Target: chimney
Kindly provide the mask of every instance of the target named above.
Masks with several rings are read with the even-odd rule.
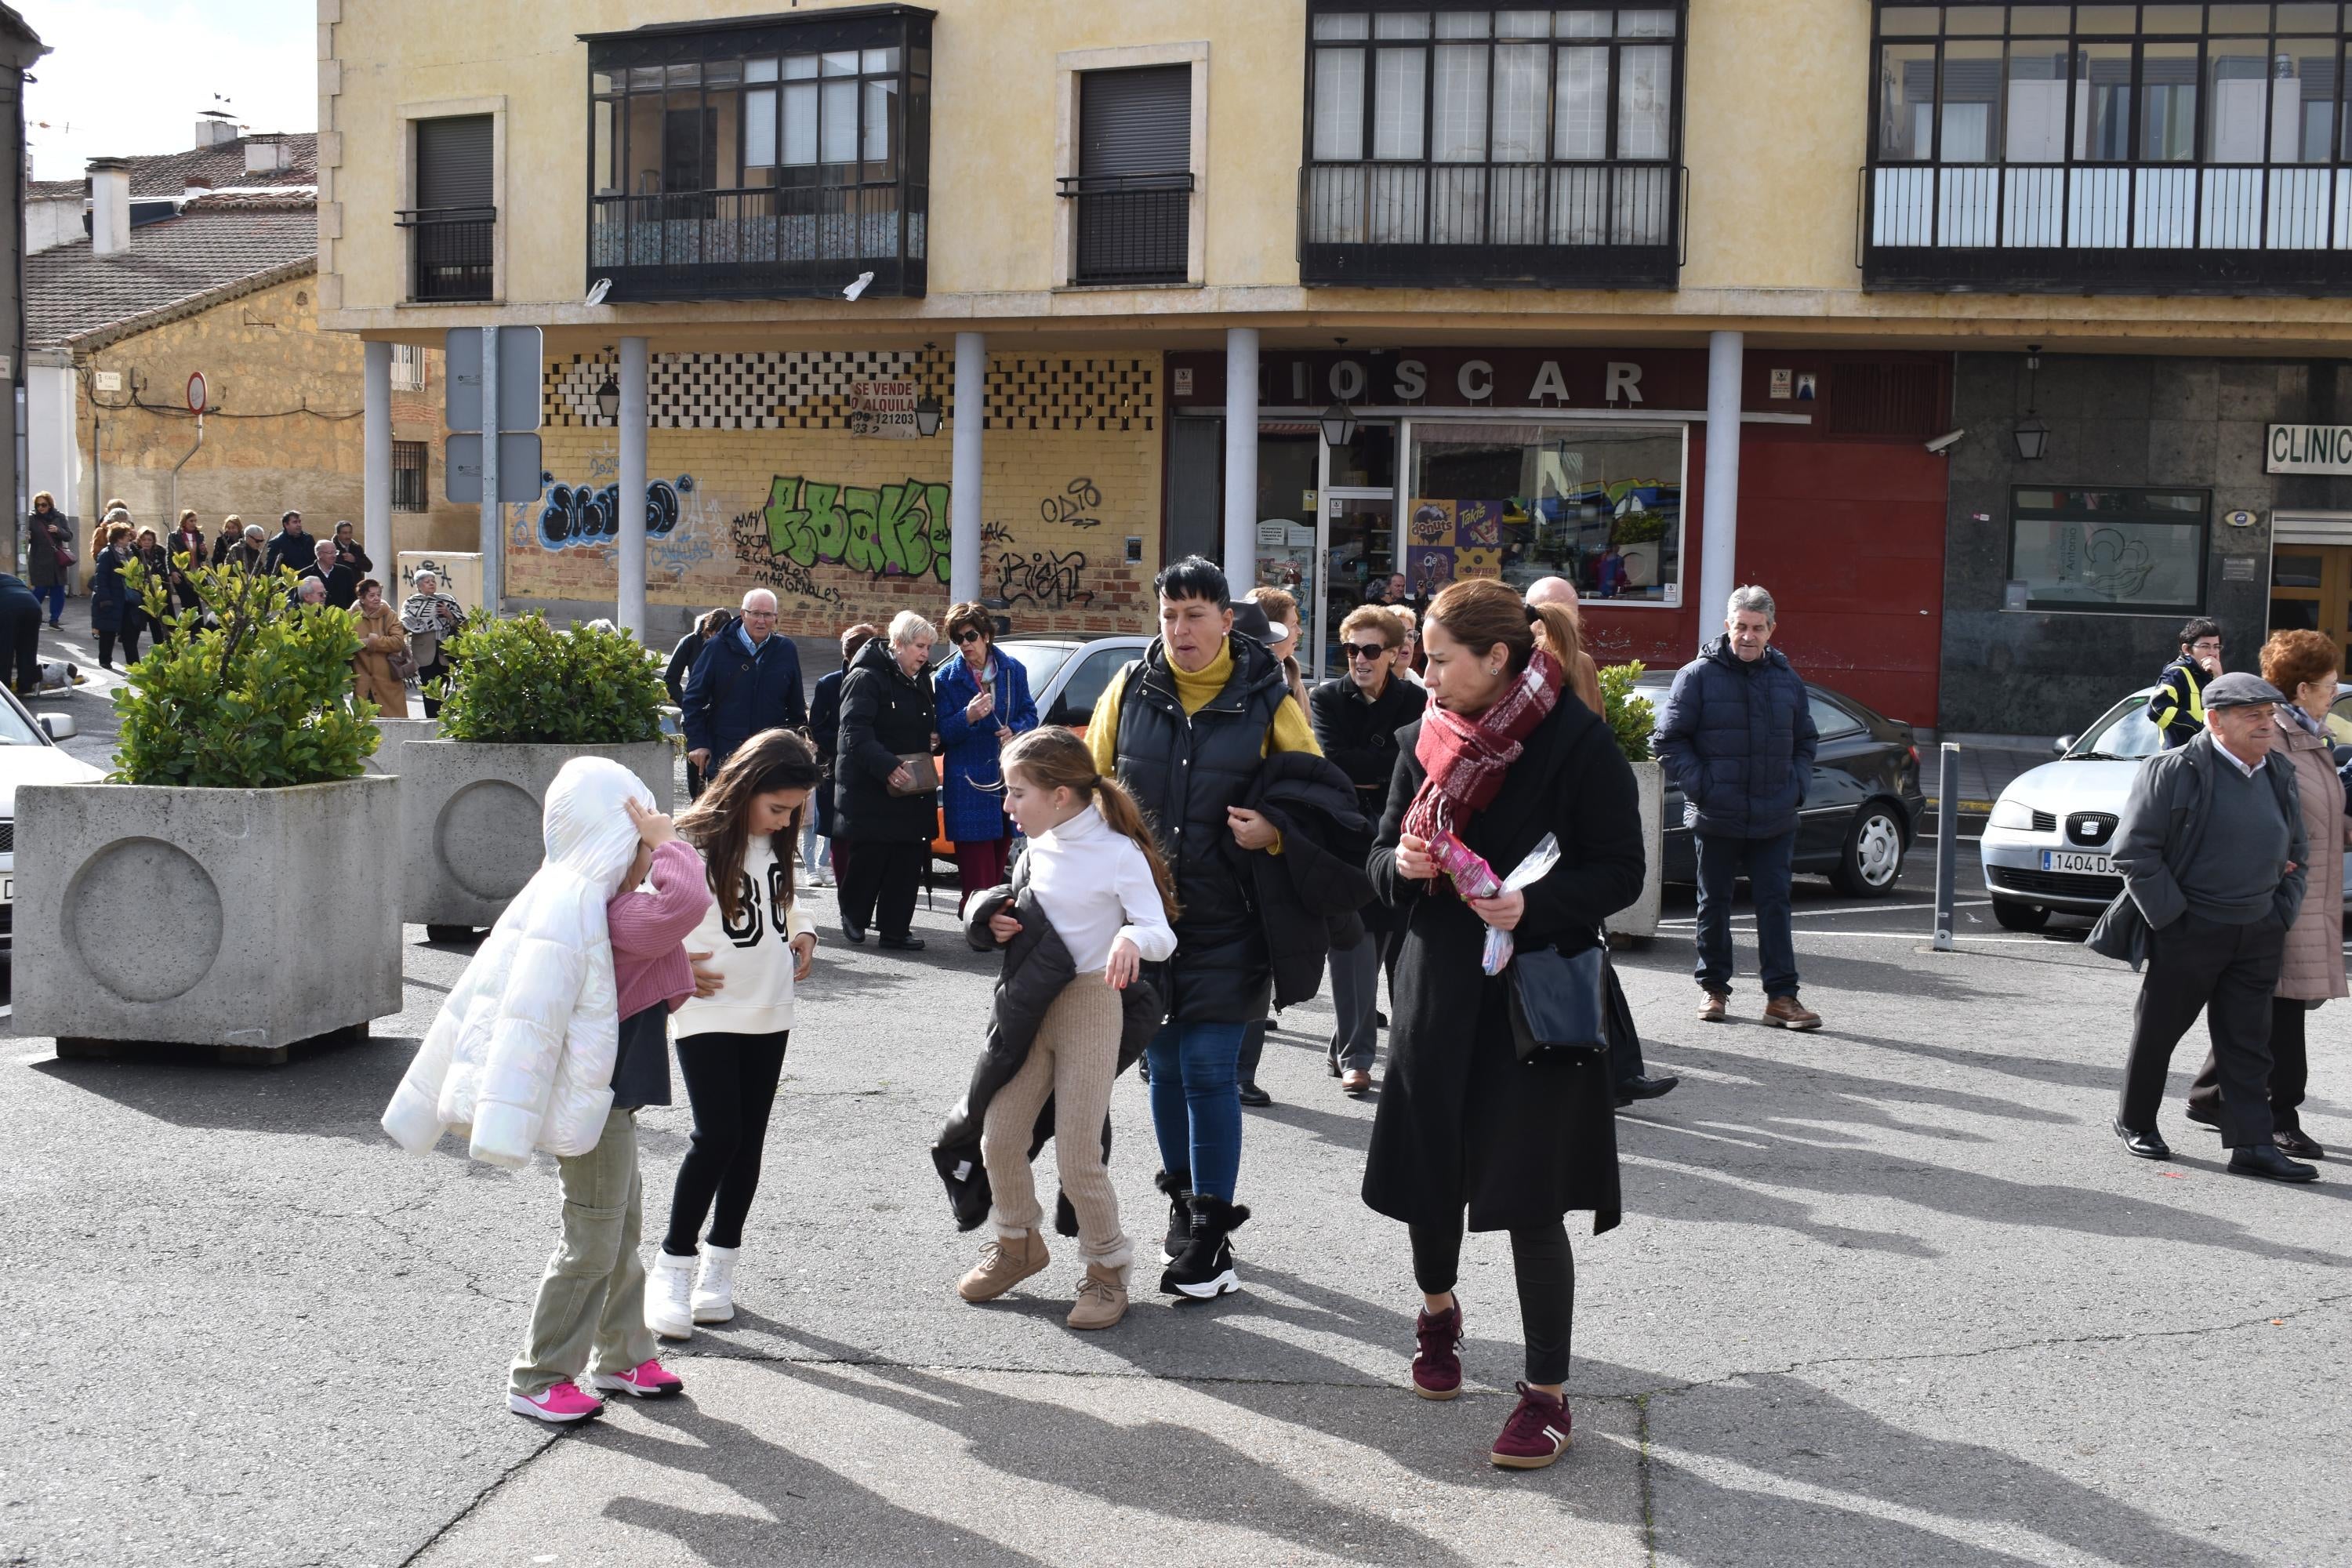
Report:
[[[92,248],[94,256],[101,258],[122,254],[130,247],[130,168],[125,159],[110,157],[91,158],[87,165],[90,189]]]
[[[277,138],[247,137],[245,145],[245,165],[247,174],[264,174],[276,172],[289,166],[285,148]]]
[[[196,150],[203,150],[225,142],[236,140],[236,129],[233,119],[218,110],[206,110],[202,113],[194,124],[194,145]]]

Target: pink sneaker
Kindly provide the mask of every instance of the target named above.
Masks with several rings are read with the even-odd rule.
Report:
[[[574,1382],[565,1381],[555,1384],[535,1398],[514,1393],[509,1393],[509,1406],[512,1411],[549,1424],[569,1424],[598,1415],[604,1409],[603,1402],[585,1393]]]
[[[591,1380],[593,1388],[625,1393],[642,1398],[667,1397],[683,1392],[683,1380],[667,1370],[656,1360],[650,1359],[625,1372],[618,1373],[595,1373]]]

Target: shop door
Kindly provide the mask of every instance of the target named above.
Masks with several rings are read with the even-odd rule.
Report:
[[[2281,542],[2275,546],[2273,561],[2269,630],[2308,629],[2326,633],[2352,662],[2352,545]],[[2245,668],[2252,662],[2241,655],[2231,661],[2233,668]]]
[[[1383,603],[1389,597],[1388,579],[1397,568],[1394,543],[1395,503],[1391,492],[1341,489],[1328,492],[1323,509],[1324,543],[1322,556],[1327,564],[1326,585],[1315,627],[1314,677],[1321,679],[1340,672],[1336,647],[1341,624],[1351,611],[1369,600]]]

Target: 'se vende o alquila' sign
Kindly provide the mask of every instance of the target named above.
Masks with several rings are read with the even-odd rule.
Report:
[[[2265,471],[2272,474],[2322,474],[2352,475],[2352,425],[2270,425],[2268,431]]]

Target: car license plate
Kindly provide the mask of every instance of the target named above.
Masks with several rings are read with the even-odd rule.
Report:
[[[2042,868],[2044,871],[2114,875],[2113,860],[2108,854],[2062,850],[2042,850],[2041,854]]]

